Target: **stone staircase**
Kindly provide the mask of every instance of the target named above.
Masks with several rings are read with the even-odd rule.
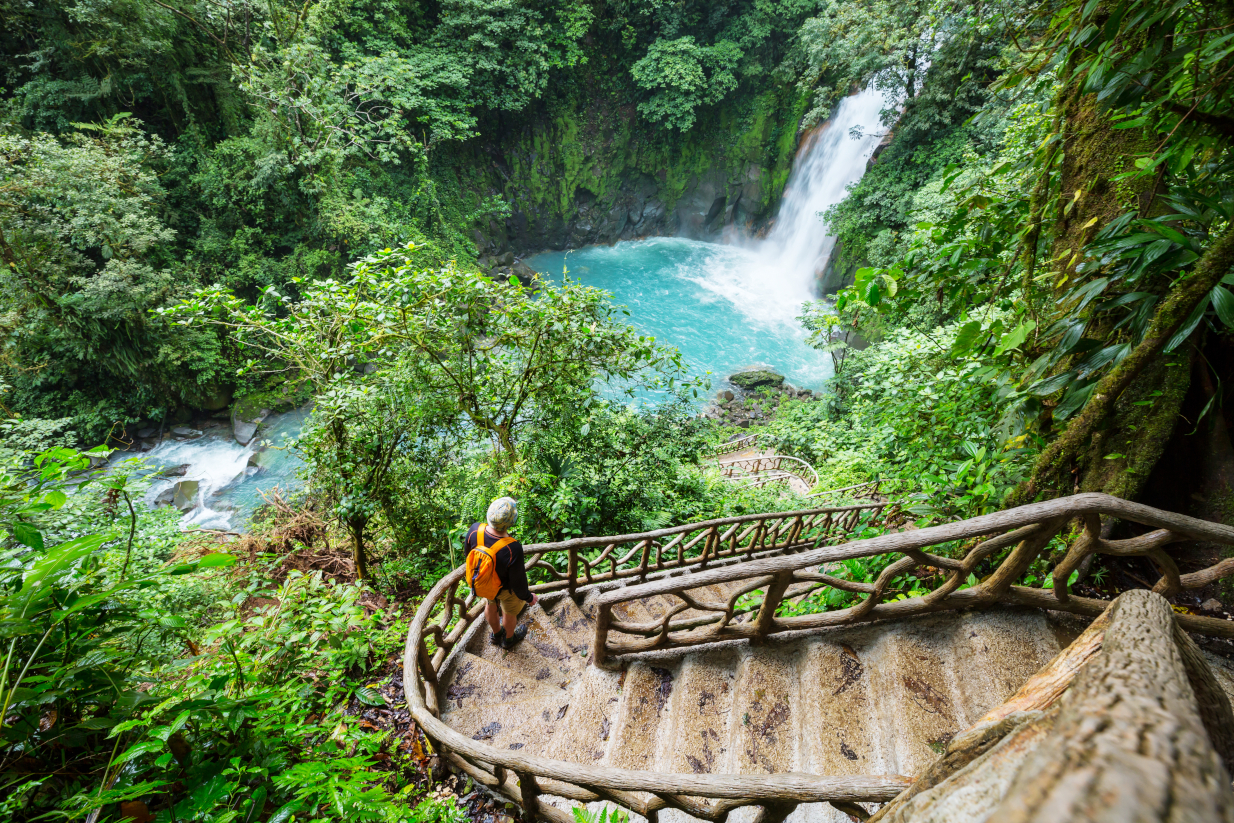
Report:
[[[670,773],[755,775],[800,772],[822,775],[918,774],[934,761],[950,739],[1006,699],[1082,630],[1084,623],[1066,615],[1013,608],[933,615],[794,636],[774,636],[757,645],[741,640],[687,651],[643,653],[617,673],[587,665],[594,630],[594,607],[563,597],[526,610],[521,619],[531,625],[527,640],[510,652],[491,644],[482,618],[445,663],[437,692],[442,720],[461,734],[495,748],[587,765]],[[667,601],[657,598],[620,604],[613,616],[640,624],[663,615]],[[790,821],[847,821],[851,818],[823,802],[798,806]],[[691,592],[709,600],[725,601],[733,589],[720,584]],[[681,811],[663,810],[661,821],[693,820]],[[734,823],[754,817],[749,807],[730,816]],[[545,796],[553,805],[567,810],[570,801]]]

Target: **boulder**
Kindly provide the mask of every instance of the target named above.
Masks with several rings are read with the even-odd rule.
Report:
[[[172,504],[183,512],[189,511],[197,506],[197,499],[199,495],[199,482],[195,480],[181,480],[174,484],[173,489],[174,490]]]
[[[136,436],[142,440],[154,437],[157,433],[157,429],[153,427],[144,427],[136,431]]]
[[[162,469],[161,474],[166,477],[181,477],[185,476],[190,465],[186,463],[175,466],[172,466]]]
[[[1217,612],[1224,612],[1224,605],[1218,600],[1214,598],[1210,598],[1201,604],[1201,609],[1206,611]]]
[[[231,387],[225,386],[212,385],[208,387],[200,405],[201,409],[212,412],[225,409],[232,403],[233,397]]]
[[[252,441],[260,424],[270,415],[270,410],[263,408],[257,414],[246,419],[237,415],[233,416],[233,435],[238,443],[246,446]]]
[[[260,421],[254,421],[236,420],[233,425],[233,436],[240,445],[246,446],[251,442],[255,435]]]
[[[496,256],[495,261],[498,266],[507,267],[512,266],[515,262],[515,258],[514,253],[510,251],[507,251]]]
[[[152,505],[156,507],[172,505],[175,499],[176,487],[172,485],[160,492],[153,500]]]
[[[198,429],[192,428],[188,426],[177,426],[172,428],[171,434],[178,439],[194,439],[202,436],[203,432]]]
[[[730,376],[727,380],[743,389],[748,390],[759,388],[778,388],[785,380],[784,376],[766,369],[757,369],[739,372]]]
[[[725,390],[720,394],[725,402],[730,402],[735,399],[735,395],[733,391],[729,390]]]
[[[512,273],[519,283],[526,287],[530,287],[539,274],[527,264],[521,260],[515,262],[511,268]]]

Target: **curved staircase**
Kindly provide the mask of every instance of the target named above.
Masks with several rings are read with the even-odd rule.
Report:
[[[448,760],[490,790],[522,803],[525,819],[571,823],[570,805],[612,802],[652,821],[730,820],[736,823],[885,819],[903,821],[993,819],[983,812],[1028,789],[1048,752],[1089,746],[1129,792],[1161,768],[1205,802],[1234,814],[1228,767],[1234,766],[1233,678],[1226,663],[1199,651],[1186,632],[1234,639],[1234,622],[1171,611],[1165,598],[1234,574],[1234,558],[1184,574],[1163,547],[1186,539],[1234,546],[1234,529],[1099,494],[1081,494],[952,523],[900,532],[897,506],[881,502],[705,521],[642,534],[578,539],[527,547],[528,567],[542,600],[521,617],[531,625],[527,640],[509,652],[491,644],[482,609],[461,584],[461,568],[437,582],[412,619],[404,661],[404,684],[412,717]],[[1152,592],[1138,590],[1124,611],[1068,591],[1071,572],[1093,554],[1148,557],[1162,572]],[[1044,588],[1016,585],[1054,537],[1074,522],[1081,527]],[[1113,696],[1130,688],[1142,706],[1128,722],[1172,743],[1140,752],[1136,736],[1096,735],[1130,698]],[[847,608],[820,612],[799,608],[803,597],[829,588],[857,596]],[[884,569],[872,583],[835,576],[842,560],[879,557]],[[933,580],[931,592],[905,594],[896,582],[915,570]],[[1077,784],[1061,766],[1040,790],[1065,797]],[[1104,538],[1114,517],[1128,525],[1132,538]],[[1087,776],[1085,803],[1099,803],[1103,784]],[[1093,818],[1071,811],[1047,819],[1073,822]],[[1137,820],[1211,819],[1152,813]],[[1134,688],[1119,677],[1130,664],[1137,667]],[[1106,630],[1117,636],[1108,656],[1100,646]],[[879,526],[879,536],[844,541]]]
[[[950,739],[1009,697],[1084,627],[1073,620],[1022,609],[935,616],[846,629],[758,647],[745,644],[635,661],[620,673],[587,666],[588,645],[594,633],[594,608],[563,598],[528,610],[522,619],[531,625],[527,640],[509,652],[489,643],[487,627],[478,625],[449,663],[442,681],[441,719],[460,733],[498,748],[576,763],[666,773],[757,775],[796,772],[832,775],[914,775],[930,764]],[[822,803],[801,805],[791,821],[849,821],[848,815]],[[630,602],[625,617],[645,621],[664,611],[663,602]]]

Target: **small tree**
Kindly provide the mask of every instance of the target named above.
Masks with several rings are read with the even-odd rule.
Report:
[[[229,329],[234,343],[252,356],[242,372],[292,372],[309,381],[319,401],[311,428],[317,481],[331,485],[338,518],[352,537],[358,575],[365,569],[364,530],[383,496],[392,460],[414,443],[446,434],[456,442],[480,435],[491,439],[510,469],[518,460],[518,433],[539,416],[586,405],[594,398],[596,381],[611,381],[629,390],[660,381],[675,384],[684,370],[677,350],[660,347],[623,321],[606,292],[571,281],[532,290],[455,268],[417,269],[410,260],[415,247],[387,250],[354,264],[350,280],[302,283],[299,300],[270,288],[254,306],[219,287],[202,290],[169,313],[183,323],[211,323]]]

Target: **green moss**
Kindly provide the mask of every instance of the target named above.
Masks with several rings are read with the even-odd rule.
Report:
[[[312,393],[307,381],[299,381],[280,376],[267,378],[258,390],[247,393],[235,400],[232,406],[232,419],[254,419],[264,408],[273,413],[284,412],[302,406],[311,399]]]
[[[1185,360],[1170,358],[1156,361],[1139,376],[1118,400],[1108,426],[1094,434],[1089,448],[1083,457],[1083,472],[1079,487],[1083,491],[1099,491],[1131,500],[1140,492],[1152,469],[1163,453],[1180,418],[1179,413],[1190,382],[1190,370]]]
[[[784,85],[746,96],[735,103],[706,112],[689,132],[681,134],[645,123],[632,107],[614,99],[593,99],[585,106],[563,106],[518,132],[503,145],[502,154],[509,166],[509,175],[486,174],[484,188],[501,190],[515,209],[566,221],[573,217],[581,190],[589,193],[602,203],[612,201],[624,182],[647,176],[656,181],[660,201],[671,210],[699,177],[718,169],[731,185],[745,183],[751,168],[756,168],[761,184],[759,203],[748,205],[751,211],[766,213],[778,199],[790,174],[797,143],[797,126],[809,100],[795,89]],[[492,163],[469,162],[469,169],[484,168]]]

